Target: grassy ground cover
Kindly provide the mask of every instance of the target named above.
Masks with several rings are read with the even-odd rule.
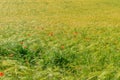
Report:
[[[120,80],[120,23],[120,0],[0,0],[0,80]]]

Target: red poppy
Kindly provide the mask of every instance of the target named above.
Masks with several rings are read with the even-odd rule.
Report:
[[[52,31],[51,33],[50,31],[49,36],[53,36],[54,35]]]
[[[4,73],[2,72],[0,72],[0,77],[4,76]]]
[[[61,49],[64,49],[66,47],[62,46],[61,45]]]

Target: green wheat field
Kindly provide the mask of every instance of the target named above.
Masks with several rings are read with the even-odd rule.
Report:
[[[0,0],[0,80],[120,80],[120,0]]]

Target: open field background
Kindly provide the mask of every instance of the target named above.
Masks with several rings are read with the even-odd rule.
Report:
[[[0,78],[0,80],[120,80],[120,0],[0,0],[0,72],[4,72],[4,76]]]

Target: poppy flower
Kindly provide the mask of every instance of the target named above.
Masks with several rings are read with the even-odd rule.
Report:
[[[61,48],[62,49],[66,48],[62,45]]]
[[[4,76],[4,73],[2,72],[0,72],[0,77]]]
[[[51,33],[50,31],[49,36],[53,36],[54,35],[52,31]]]

